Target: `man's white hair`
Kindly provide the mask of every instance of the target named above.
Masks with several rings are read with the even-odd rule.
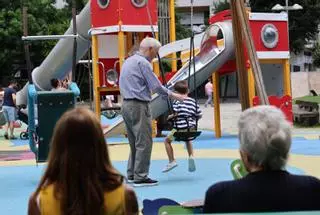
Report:
[[[158,40],[151,37],[147,37],[143,39],[140,44],[140,49],[144,49],[142,50],[146,49],[151,48],[159,49],[161,47],[161,43]]]
[[[291,145],[291,126],[280,109],[273,106],[258,106],[246,110],[241,114],[238,122],[240,145],[240,150],[246,152],[249,157],[249,162],[265,169],[274,170],[279,170],[285,167]]]

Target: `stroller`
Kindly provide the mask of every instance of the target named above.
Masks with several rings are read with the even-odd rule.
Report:
[[[27,125],[28,125],[28,115],[23,112],[22,109],[26,108],[24,107],[26,106],[19,106],[18,109],[17,113],[18,117],[19,120],[23,122]],[[29,139],[28,131],[28,127],[27,126],[27,130],[20,133],[20,138],[21,140],[25,140]]]
[[[0,128],[7,123],[6,122],[3,112],[2,107],[2,105],[3,101],[0,99]]]

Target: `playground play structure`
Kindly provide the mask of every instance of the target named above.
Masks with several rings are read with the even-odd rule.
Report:
[[[156,0],[131,0],[129,4],[126,0],[111,1],[91,0],[76,18],[64,35],[60,37],[48,36],[47,40],[61,38],[42,64],[33,70],[31,80],[17,95],[17,105],[28,105],[30,146],[32,150],[37,153],[37,160],[45,161],[49,148],[49,142],[54,125],[61,113],[75,105],[75,96],[79,95],[79,90],[75,84],[71,85],[71,92],[54,94],[46,92],[51,89],[50,82],[52,78],[61,79],[69,74],[73,66],[72,62],[81,60],[87,51],[92,47],[93,88],[95,111],[99,118],[101,113],[101,95],[119,95],[118,81],[119,73],[124,60],[145,36],[152,36],[152,31],[158,32],[158,6]],[[205,32],[194,37],[194,46],[197,51],[194,61],[194,66],[189,67],[189,62],[185,63],[178,72],[176,61],[172,60],[172,67],[173,73],[168,75],[167,85],[170,90],[176,81],[190,79],[190,91],[194,90],[206,81],[209,77],[213,78],[215,111],[214,116],[216,138],[221,136],[219,97],[219,77],[225,74],[238,71],[242,108],[244,109],[260,103],[276,105],[286,113],[289,120],[291,120],[291,100],[287,14],[253,13],[244,9],[243,2],[232,0],[231,5],[231,10],[219,13],[210,18],[210,25]],[[175,42],[174,0],[169,0],[167,6],[170,18],[170,42],[162,47],[159,52],[161,58],[168,56],[176,59],[176,52],[190,50],[190,38]],[[168,110],[167,102],[155,93],[150,104],[153,118],[156,118]],[[105,130],[106,136],[123,134],[124,128],[123,118],[119,116],[111,126]],[[39,131],[36,131],[34,109],[36,103],[38,108]],[[153,64],[155,71],[159,77],[159,63],[155,60]],[[45,123],[50,123],[49,129],[42,131],[40,127]],[[57,110],[56,115],[48,116]],[[36,37],[29,37],[29,39],[36,39]],[[32,137],[37,133],[37,138]],[[77,48],[73,49],[75,43]],[[75,41],[74,45],[71,40]]]

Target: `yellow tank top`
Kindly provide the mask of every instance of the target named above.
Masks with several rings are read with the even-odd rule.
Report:
[[[122,185],[110,192],[105,192],[104,195],[104,199],[106,211],[105,211],[104,215],[124,215],[125,213],[125,189],[124,185]],[[39,194],[39,206],[41,214],[42,215],[61,215],[60,206],[60,202],[54,196],[54,185],[52,184],[41,189],[40,193]]]

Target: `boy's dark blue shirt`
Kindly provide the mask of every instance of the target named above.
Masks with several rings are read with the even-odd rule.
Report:
[[[17,93],[16,92],[13,88],[7,87],[9,88],[5,88],[4,92],[3,103],[2,105],[4,106],[8,106],[15,107],[15,103],[14,103],[12,95]]]

